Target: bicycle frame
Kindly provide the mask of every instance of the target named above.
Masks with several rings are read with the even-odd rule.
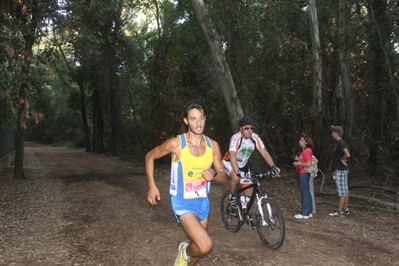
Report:
[[[254,188],[252,192],[250,201],[248,202],[247,203],[247,207],[245,212],[241,214],[241,211],[243,211],[242,206],[240,209],[240,216],[243,215],[244,217],[249,214],[256,197],[259,208],[261,212],[263,223],[264,221],[264,217],[262,209],[260,207],[260,199],[263,198],[267,198],[267,197],[266,193],[262,192],[266,195],[259,198],[257,198],[259,193],[262,193],[260,182],[258,179],[254,179],[253,177],[252,181],[254,182],[250,185],[245,187],[242,187],[238,188],[236,193],[237,195],[238,196],[245,191],[250,189],[253,188]],[[236,199],[239,200],[239,197]],[[241,216],[241,220],[243,220]]]
[[[264,177],[276,177],[269,172],[265,173],[248,174],[247,178],[253,181],[247,186],[242,187],[240,184],[233,195],[236,197],[236,207],[232,207],[231,198],[231,194],[229,190],[227,190],[223,193],[221,203],[221,212],[224,225],[227,230],[234,233],[239,231],[241,227],[244,223],[248,223],[251,231],[256,228],[256,230],[264,246],[274,250],[280,248],[284,241],[285,237],[285,224],[283,215],[279,207],[262,189],[261,184],[261,180]],[[245,194],[249,189],[253,189],[250,200],[246,204],[246,208],[243,208],[240,196]],[[257,205],[253,209],[254,203]]]

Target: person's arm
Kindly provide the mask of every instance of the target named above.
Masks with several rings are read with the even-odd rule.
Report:
[[[261,154],[264,159],[269,166],[272,167],[274,166],[274,162],[271,156],[267,150],[265,149],[267,148],[262,148],[260,151]]]
[[[312,154],[310,149],[308,148],[302,152],[300,159],[301,157],[301,160],[297,162],[297,166],[305,167],[310,167],[312,164]]]
[[[148,180],[148,185],[149,187],[147,196],[147,200],[152,204],[157,204],[156,200],[160,201],[160,194],[158,189],[156,186],[154,176],[154,162],[155,160],[164,156],[170,153],[174,153],[174,156],[181,156],[176,154],[178,148],[179,142],[178,138],[171,138],[166,141],[162,144],[154,148],[146,154],[145,159],[145,167]]]
[[[211,175],[213,176],[209,179],[209,174],[207,179],[203,173],[203,175],[206,180],[210,181],[210,180],[214,180],[219,183],[224,183],[227,181],[227,177],[225,172],[221,154],[220,148],[217,142],[212,140],[213,160],[213,167],[216,172],[215,176],[215,172],[211,170]]]
[[[237,155],[236,151],[230,150],[229,153],[229,157],[230,163],[232,167],[233,173],[236,174],[240,171],[239,170],[237,159],[236,157]]]
[[[344,155],[341,157],[341,161],[346,167],[347,165],[347,159],[350,158],[350,154],[348,149],[346,148],[344,148],[343,151]]]
[[[296,162],[296,166],[309,167],[312,165],[312,161],[310,160],[311,161],[302,162],[300,161]]]
[[[273,158],[271,156],[265,147],[263,147],[260,151],[261,154],[265,161],[269,166],[271,169],[272,173],[276,175],[276,176],[280,176],[281,169],[276,166],[275,166]]]

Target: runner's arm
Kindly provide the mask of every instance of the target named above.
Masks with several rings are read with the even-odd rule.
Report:
[[[221,153],[220,148],[217,142],[212,140],[213,160],[213,167],[217,174],[213,176],[213,178],[216,182],[220,183],[224,183],[227,182],[227,178],[226,174],[224,170],[224,165],[223,165]]]
[[[177,154],[178,150],[179,142],[178,138],[170,138],[162,144],[154,148],[147,153],[145,157],[145,167],[148,180],[148,185],[149,187],[147,196],[147,200],[152,204],[157,204],[156,200],[161,200],[159,191],[155,184],[154,173],[154,161],[170,153],[174,153],[175,158],[180,156],[180,154]]]

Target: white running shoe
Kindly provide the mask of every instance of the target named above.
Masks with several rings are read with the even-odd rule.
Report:
[[[298,214],[294,216],[296,219],[306,219],[310,218],[310,216],[306,216],[299,214]]]

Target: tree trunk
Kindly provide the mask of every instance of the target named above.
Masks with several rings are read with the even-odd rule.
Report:
[[[312,42],[313,58],[313,116],[313,120],[312,133],[316,147],[321,147],[323,142],[322,117],[323,110],[322,109],[322,63],[321,48],[319,34],[319,30],[317,13],[316,4],[315,0],[309,0],[309,15],[311,35]]]
[[[389,40],[389,30],[381,26],[379,29],[378,25],[386,25],[386,1],[382,0],[378,0],[369,3],[368,10],[373,17],[374,24],[372,28],[369,42],[371,55],[370,60],[370,64],[373,68],[370,86],[370,91],[372,99],[374,99],[375,117],[370,119],[374,123],[374,127],[370,126],[372,128],[372,135],[373,141],[370,146],[370,155],[369,160],[372,165],[378,165],[379,161],[380,142],[383,140],[383,111],[385,104],[385,99],[386,90],[389,85],[389,81],[387,78],[387,66],[385,62],[383,46],[384,48],[387,42],[384,40]],[[372,170],[372,174],[374,174],[374,170]]]
[[[93,88],[93,103],[94,121],[93,130],[96,132],[93,134],[94,142],[93,148],[96,152],[100,152],[99,153],[104,151],[104,119],[102,107],[101,102],[101,94],[99,91],[99,85],[94,83],[95,85]]]
[[[198,21],[204,34],[210,48],[215,68],[216,74],[220,84],[229,115],[230,122],[233,132],[238,126],[238,122],[244,115],[236,90],[224,51],[222,45],[220,37],[213,25],[207,13],[207,9],[203,0],[190,0],[194,11]]]
[[[108,83],[110,94],[110,107],[111,111],[112,143],[112,149],[111,151],[113,156],[119,156],[121,151],[120,138],[121,132],[120,134],[121,129],[120,122],[120,111],[119,107],[120,107],[117,87],[116,80],[117,80],[116,73],[116,68],[110,66],[109,73],[109,83]]]
[[[120,1],[118,6],[113,15],[113,19],[106,29],[108,38],[106,44],[105,43],[107,61],[108,85],[109,90],[111,119],[111,125],[112,143],[111,152],[113,156],[119,156],[121,153],[121,119],[119,92],[119,84],[117,75],[118,65],[119,64],[117,58],[116,48],[118,41],[118,31],[120,31],[122,26],[120,16],[122,12],[122,7],[123,1]]]
[[[255,108],[253,99],[254,95],[259,95],[253,90],[254,86],[251,86],[251,78],[249,66],[249,52],[251,48],[248,45],[248,27],[242,25],[242,17],[245,11],[241,10],[251,10],[242,6],[244,5],[241,1],[229,0],[224,0],[222,5],[223,17],[225,18],[226,28],[227,32],[223,33],[225,37],[225,41],[228,45],[225,49],[224,53],[229,64],[235,66],[231,68],[236,87],[240,96],[243,113],[250,116],[256,111]]]
[[[26,114],[27,110],[26,99],[26,83],[21,84],[19,95],[18,116],[16,129],[15,140],[15,157],[14,172],[15,178],[20,179],[24,179],[25,177],[23,166],[24,144],[24,132],[26,127],[25,122]],[[23,75],[28,74],[26,68],[24,67]]]
[[[399,89],[397,85],[395,83],[395,72],[391,67],[390,58],[387,51],[388,50],[392,49],[397,51],[388,41],[388,45],[386,45],[387,41],[386,42],[384,36],[388,35],[389,36],[389,29],[387,34],[386,31],[387,31],[386,27],[382,26],[380,22],[376,20],[376,18],[374,12],[371,13],[373,22],[374,26],[375,24],[376,32],[378,35],[379,44],[384,55],[384,57],[389,78],[389,83],[393,93],[395,95],[396,99],[396,103],[397,121],[399,121]],[[396,56],[391,61],[395,61]],[[388,36],[387,40],[391,39],[389,37]],[[385,16],[382,18],[385,19]],[[396,73],[398,73],[397,70]],[[384,9],[385,11],[385,6]]]
[[[309,7],[310,23],[312,42],[313,54],[314,58],[313,63],[313,101],[315,113],[322,113],[322,63],[321,48],[319,34],[319,29],[318,22],[316,5],[315,0],[309,0]]]
[[[346,28],[345,24],[346,16],[346,12],[345,0],[339,0],[338,3],[338,51],[340,63],[340,67],[343,87],[345,96],[344,100],[345,104],[345,123],[344,127],[346,132],[350,134],[352,133],[353,128],[354,102],[352,88],[350,78],[349,62],[347,54],[346,39],[345,35],[346,33]]]
[[[60,51],[62,55],[62,57],[67,67],[69,72],[69,76],[70,76],[74,77],[75,81],[78,85],[80,92],[81,114],[83,126],[84,141],[84,145],[86,149],[87,152],[91,151],[90,134],[90,129],[87,120],[86,108],[85,99],[84,87],[83,82],[84,82],[80,71],[77,73],[68,60],[63,48],[63,46],[58,42],[57,37],[56,29],[57,28],[53,27],[53,37],[57,46]],[[56,23],[53,19],[53,25],[56,25]],[[69,85],[65,81],[65,85],[69,87]]]
[[[84,89],[83,82],[82,80],[78,80],[77,83],[79,87],[80,91],[81,112],[84,134],[84,144],[87,152],[91,151],[90,136],[90,129],[87,120],[86,108],[85,99]]]
[[[15,165],[14,172],[15,178],[20,179],[25,178],[23,167],[24,143],[24,132],[26,128],[25,120],[28,116],[29,109],[29,105],[27,101],[27,96],[28,92],[32,87],[30,80],[29,72],[31,63],[34,61],[32,48],[36,39],[36,32],[38,24],[41,18],[41,11],[39,5],[34,1],[27,2],[21,1],[17,4],[20,6],[16,9],[21,13],[15,14],[19,22],[19,29],[22,33],[25,42],[24,49],[20,55],[22,61],[20,89],[18,100],[18,116],[16,128],[15,145]]]

